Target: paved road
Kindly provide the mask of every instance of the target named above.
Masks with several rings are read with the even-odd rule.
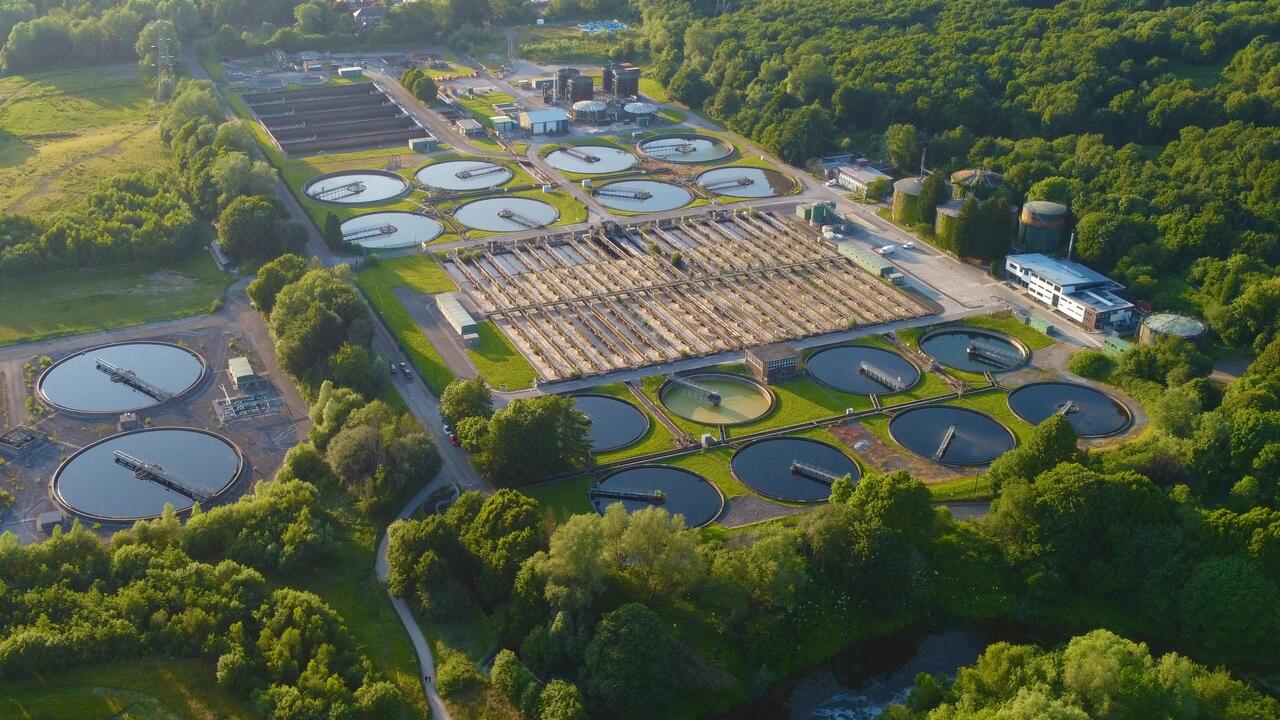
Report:
[[[458,342],[456,334],[432,302],[428,302],[428,296],[407,287],[394,288],[392,293],[405,308],[419,329],[424,334],[439,353],[452,374],[460,379],[468,380],[478,377],[479,373],[467,354]]]

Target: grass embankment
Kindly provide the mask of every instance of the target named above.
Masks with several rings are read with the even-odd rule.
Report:
[[[674,440],[667,428],[645,407],[641,404],[623,383],[611,383],[591,388],[585,392],[607,395],[620,399],[636,407],[649,419],[649,427],[645,434],[634,443],[621,449],[595,454],[594,459],[597,464],[605,464],[634,457],[673,449]]]
[[[207,252],[197,250],[190,258],[167,265],[130,265],[4,278],[0,285],[0,345],[179,318],[208,312],[214,300],[221,297],[231,277],[219,270]]]
[[[438,396],[454,378],[442,357],[417,326],[408,311],[392,292],[395,288],[406,287],[422,293],[448,292],[457,288],[437,262],[425,255],[414,255],[388,260],[361,269],[356,276],[357,283],[374,306],[375,310],[388,326],[428,387]]]
[[[212,663],[195,660],[154,660],[95,663],[43,676],[0,681],[0,717],[16,720],[37,720],[47,718],[73,718],[77,720],[115,720],[122,717],[137,720],[168,720],[179,717],[189,720],[254,720],[261,717],[248,702],[235,697],[212,681],[215,671]]]
[[[0,79],[0,210],[33,214],[62,209],[106,177],[129,172],[170,167],[168,152],[156,135],[151,86],[143,80],[135,63],[11,76]]]
[[[407,288],[425,295],[456,291],[457,287],[439,263],[429,255],[419,254],[383,260],[374,265],[363,268],[357,275],[358,283],[414,362],[427,385],[437,396],[454,377],[440,354],[413,320],[408,311],[394,295],[395,288]],[[536,372],[503,334],[488,321],[477,324],[481,340],[479,347],[467,349],[467,353],[481,375],[492,386],[499,389],[518,389],[529,387],[537,377]]]

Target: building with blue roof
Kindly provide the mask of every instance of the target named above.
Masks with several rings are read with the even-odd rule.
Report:
[[[1125,286],[1075,261],[1054,258],[1040,253],[1007,255],[1005,263],[1006,274],[1024,288],[1036,300],[1090,330],[1105,330],[1129,327],[1138,319],[1135,306],[1117,294]]]

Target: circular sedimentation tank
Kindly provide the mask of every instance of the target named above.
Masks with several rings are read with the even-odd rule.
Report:
[[[856,394],[887,394],[908,389],[920,380],[921,374],[916,366],[897,353],[884,349],[861,345],[848,345],[823,349],[806,359],[806,370],[815,381],[841,391]]]
[[[303,191],[307,196],[316,201],[340,205],[363,205],[380,203],[401,197],[410,191],[409,181],[394,173],[383,171],[365,170],[332,173],[323,175],[313,179],[304,186]]]
[[[1173,337],[1193,342],[1197,341],[1206,334],[1206,326],[1202,321],[1189,316],[1171,313],[1155,313],[1144,319],[1139,329],[1139,339],[1141,343],[1149,345],[1155,344],[1160,337]]]
[[[150,428],[112,436],[89,445],[72,455],[58,469],[50,482],[54,501],[71,513],[101,522],[126,522],[159,516],[168,504],[179,512],[188,511],[198,500],[204,508],[221,497],[234,485],[244,468],[244,457],[238,448],[224,437],[207,431],[190,428]]]
[[[687,527],[699,527],[713,521],[723,509],[724,500],[719,490],[702,476],[682,468],[660,465],[640,465],[615,472],[603,478],[588,490],[589,499],[596,511],[602,514],[612,504],[621,503],[628,513],[655,506],[663,508],[673,515],[683,515]]]
[[[813,439],[792,437],[764,438],[751,442],[736,451],[731,459],[731,469],[735,477],[756,492],[767,497],[788,502],[820,502],[829,499],[831,482],[848,474],[856,482],[860,477],[860,469],[854,461],[834,446]]]
[[[547,163],[559,170],[586,175],[595,175],[615,173],[627,170],[636,164],[638,158],[624,150],[607,146],[589,145],[581,145],[558,149],[551,152],[546,156]]]
[[[670,183],[652,180],[622,180],[597,186],[594,191],[594,195],[598,202],[609,208],[642,213],[667,211],[681,208],[693,200],[691,193],[684,188]]]
[[[733,146],[721,139],[709,136],[696,134],[682,134],[657,137],[640,142],[638,147],[641,152],[654,159],[677,163],[697,163],[715,161],[729,156],[733,151]]]
[[[601,394],[585,393],[573,396],[575,409],[584,415],[591,421],[589,435],[593,452],[605,452],[626,447],[640,440],[649,429],[649,417],[630,402],[614,397]]]
[[[478,200],[466,203],[455,211],[454,216],[457,221],[471,229],[496,232],[510,232],[535,229],[548,226],[555,222],[559,216],[555,207],[543,201],[520,197],[498,197]]]
[[[981,465],[988,464],[1016,445],[1016,439],[1009,429],[987,414],[966,408],[950,406],[924,406],[900,412],[890,421],[889,432],[893,439],[913,453],[923,458],[949,465]]]
[[[697,423],[709,425],[734,425],[749,422],[764,416],[771,410],[775,401],[773,394],[767,388],[751,379],[740,376],[720,373],[695,373],[666,381],[659,389],[659,398],[663,405],[679,416]],[[708,394],[714,394],[718,401],[711,399]]]
[[[771,169],[748,167],[725,167],[707,171],[698,175],[696,182],[702,187],[715,195],[728,197],[757,198],[773,197],[791,192],[795,186],[794,181],[784,173]]]
[[[37,383],[37,392],[43,401],[57,410],[74,415],[115,415],[146,410],[184,397],[195,389],[207,372],[205,360],[194,351],[169,343],[146,341],[136,341],[92,347],[62,359],[44,371]]]
[[[1025,363],[1030,355],[1029,349],[1021,342],[997,332],[965,328],[949,328],[930,332],[919,339],[918,343],[921,350],[942,364],[958,370],[975,373],[1002,372],[1019,367]]]
[[[1090,438],[1109,436],[1121,432],[1130,425],[1132,418],[1128,408],[1106,393],[1085,385],[1065,382],[1038,382],[1021,386],[1010,393],[1008,397],[1009,407],[1017,416],[1035,426],[1056,414],[1064,414],[1079,436]]]
[[[443,232],[441,224],[428,216],[417,213],[397,211],[367,213],[348,219],[341,224],[342,235],[350,242],[363,248],[371,250],[382,250],[409,247],[433,240]]]
[[[952,195],[954,199],[963,199],[971,195],[975,196],[979,199],[984,199],[1005,183],[1002,174],[982,168],[970,168],[956,171],[949,177],[952,187]]]
[[[422,167],[414,175],[418,182],[432,189],[456,191],[473,191],[491,189],[505,184],[514,177],[514,172],[508,167],[498,163],[476,160],[457,160],[432,164]]]

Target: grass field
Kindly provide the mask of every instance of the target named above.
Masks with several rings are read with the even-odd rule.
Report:
[[[106,175],[164,167],[169,163],[167,151],[155,136],[151,92],[133,63],[0,78],[0,210],[36,214],[63,207],[69,199],[89,189]]]
[[[45,676],[0,681],[0,716],[10,720],[40,720],[58,718],[73,718],[77,720],[169,720],[178,717],[188,720],[254,720],[261,717],[249,703],[218,687],[214,680],[215,669],[212,664],[194,660],[166,660],[116,661],[92,664]]]
[[[199,250],[187,259],[167,266],[137,265],[42,274],[29,277],[6,278],[0,289],[0,345],[178,318],[208,312],[214,299],[220,297],[231,278],[217,268],[209,254]]]
[[[484,321],[477,324],[477,331],[481,340],[477,347],[467,349],[467,354],[481,375],[491,387],[501,390],[515,390],[530,387],[537,377],[536,372],[497,327],[492,322]]]
[[[375,265],[363,268],[357,275],[357,283],[386,323],[414,364],[423,380],[437,396],[454,378],[440,355],[413,321],[408,311],[392,293],[395,288],[408,287],[423,293],[435,293],[451,291],[457,288],[440,265],[427,255],[415,255],[385,260]]]

